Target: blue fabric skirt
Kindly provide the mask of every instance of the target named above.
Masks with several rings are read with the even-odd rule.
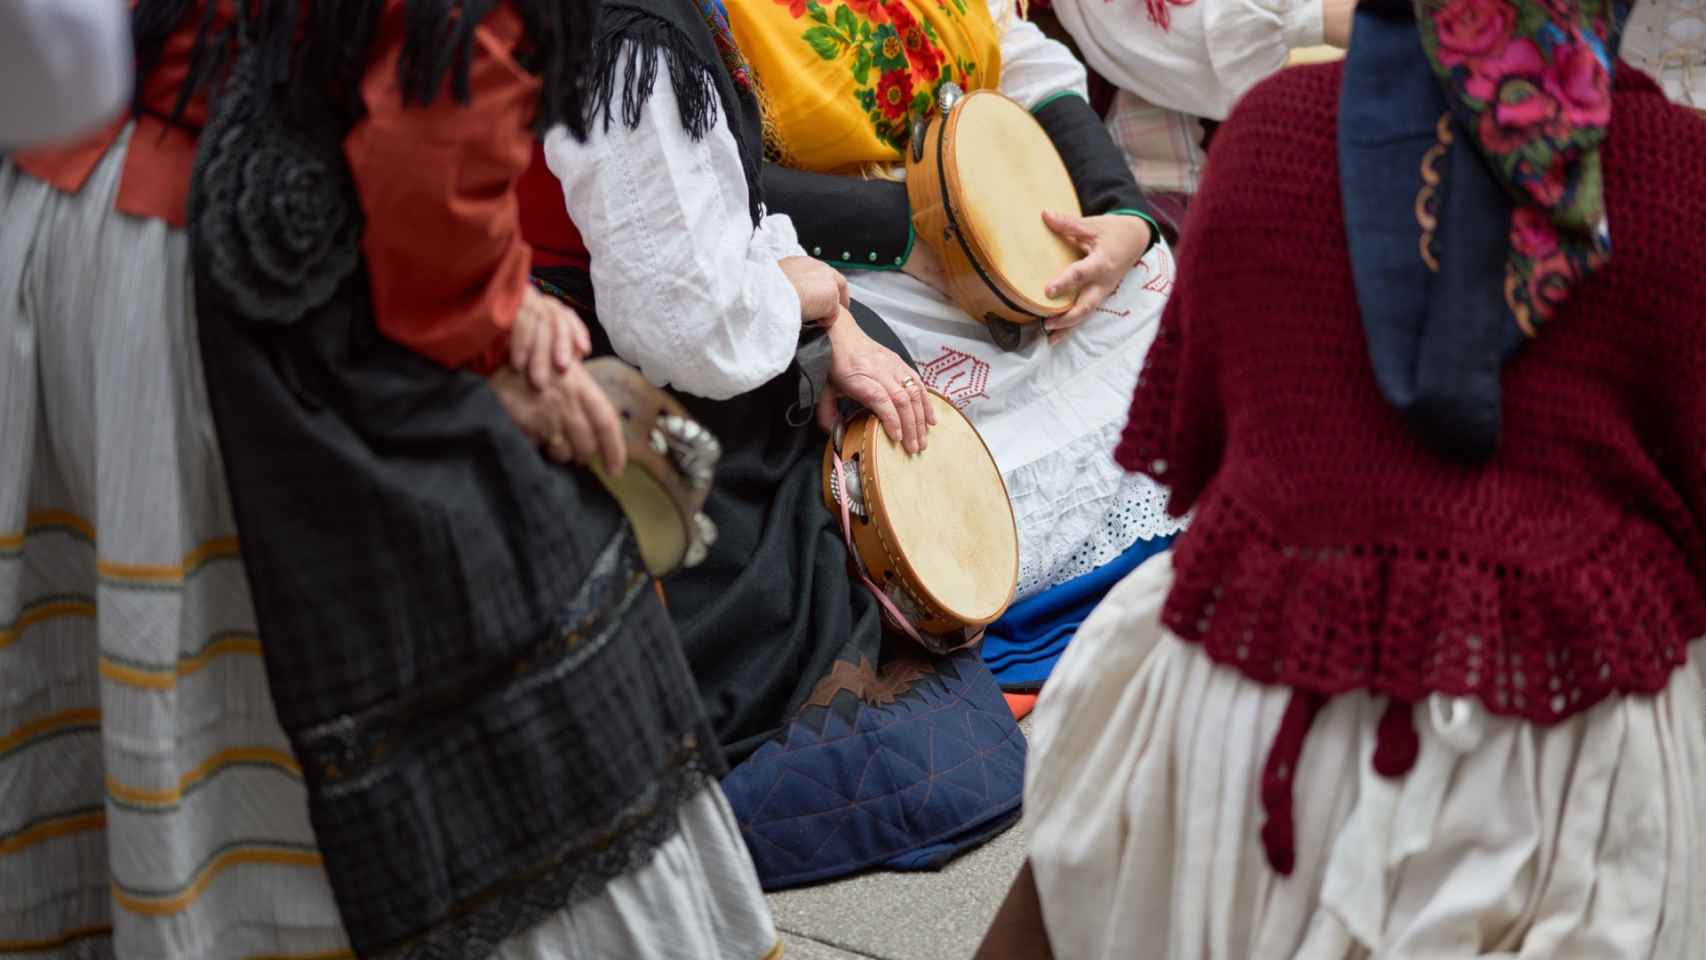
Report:
[[[1033,690],[1041,687],[1080,626],[1115,584],[1151,557],[1171,547],[1175,534],[1137,541],[1114,560],[1082,576],[1050,588],[1014,604],[1003,617],[989,626],[981,648],[983,658],[1003,690]]]

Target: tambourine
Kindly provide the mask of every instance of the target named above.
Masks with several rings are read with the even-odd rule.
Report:
[[[602,357],[585,362],[588,372],[618,411],[629,457],[623,472],[613,478],[597,461],[590,468],[618,502],[633,527],[640,552],[648,571],[658,577],[702,562],[717,536],[716,526],[703,512],[721,452],[720,444],[677,400],[645,379],[638,371],[614,357]]]
[[[842,516],[856,572],[881,599],[886,620],[936,653],[949,652],[976,638],[978,628],[999,618],[1014,599],[1018,573],[1018,539],[1011,504],[998,466],[972,423],[947,400],[933,391],[927,396],[937,416],[925,451],[910,455],[886,434],[876,417],[867,412],[838,427],[823,455],[823,499],[828,508]]]
[[[971,317],[985,323],[993,340],[1004,349],[1018,348],[1023,326],[1061,315],[1072,306],[1073,296],[1048,296],[1045,288],[1083,254],[1042,222],[1044,209],[1076,217],[1081,211],[1077,193],[1063,160],[1040,123],[1022,105],[991,89],[965,94],[949,82],[938,92],[940,111],[915,120],[906,157],[906,185],[917,237],[941,256],[952,298]]]

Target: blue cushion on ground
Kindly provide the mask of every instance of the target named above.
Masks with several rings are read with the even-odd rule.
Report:
[[[722,783],[767,891],[822,881],[887,864],[904,869],[937,868],[957,853],[982,842],[1016,819],[1022,796],[1026,744],[992,675],[974,650],[933,661],[933,667],[890,702],[875,705],[846,690],[837,691],[827,706],[808,705],[788,728],[731,771]]]

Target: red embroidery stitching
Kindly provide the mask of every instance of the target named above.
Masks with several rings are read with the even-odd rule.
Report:
[[[943,395],[959,409],[964,409],[975,399],[989,396],[986,392],[990,364],[974,356],[945,346],[938,356],[920,367],[920,373],[927,385]]]
[[[1120,290],[1123,286],[1124,280],[1122,280],[1097,307],[1095,311],[1102,314],[1124,318],[1130,316],[1132,312],[1129,308],[1115,311],[1106,306],[1107,302],[1112,300],[1119,295]],[[1147,264],[1140,262],[1139,266],[1144,268],[1147,273]]]

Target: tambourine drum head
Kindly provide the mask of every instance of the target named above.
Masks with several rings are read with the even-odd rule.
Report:
[[[648,571],[659,576],[680,566],[687,549],[688,533],[678,508],[664,487],[647,472],[630,463],[616,479],[610,479],[602,466],[595,465],[593,469],[618,502],[632,524],[640,553]]]
[[[929,430],[927,450],[912,458],[879,427],[872,427],[873,467],[887,520],[898,542],[897,551],[911,565],[934,598],[946,611],[970,623],[988,622],[1010,601],[1017,576],[1018,549],[1012,511],[998,468],[970,423],[946,399],[930,394],[939,422]]]
[[[1023,107],[1000,95],[971,95],[956,111],[953,148],[945,159],[951,164],[960,186],[954,211],[987,254],[991,265],[1019,293],[1059,314],[1072,304],[1070,298],[1048,298],[1043,291],[1065,268],[1082,256],[1074,247],[1043,224],[1040,213],[1045,209],[1072,214],[1079,211],[1077,196],[1066,168],[1045,132]]]

